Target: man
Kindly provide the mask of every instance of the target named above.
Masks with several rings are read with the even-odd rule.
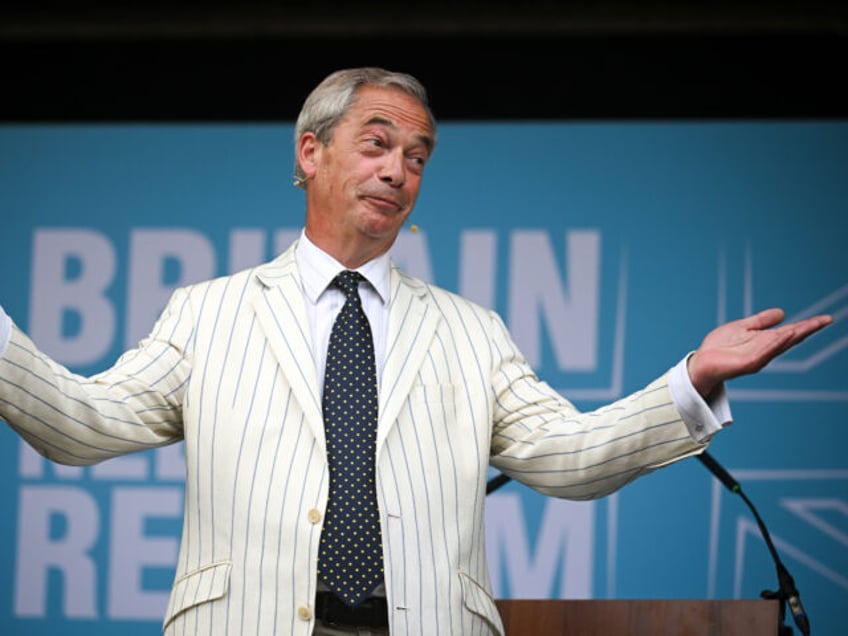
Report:
[[[823,315],[779,327],[784,312],[775,308],[714,329],[694,352],[641,391],[585,415],[533,374],[497,314],[407,275],[392,266],[387,253],[415,205],[425,167],[437,144],[436,128],[423,87],[411,76],[365,67],[332,73],[308,96],[295,128],[296,183],[305,190],[306,217],[301,239],[272,262],[244,272],[177,290],[148,338],[92,379],[75,376],[43,355],[2,313],[0,322],[0,415],[41,454],[58,462],[81,465],[184,440],[187,472],[184,525],[176,576],[163,628],[166,634],[335,634],[340,633],[503,634],[485,563],[483,512],[488,464],[543,493],[580,500],[604,496],[652,469],[700,452],[730,418],[722,383],[741,374],[756,372],[775,357],[832,321]],[[362,375],[363,414],[336,416],[338,395]],[[361,530],[350,528],[341,509],[366,503]],[[352,589],[349,558],[369,571],[363,589]],[[350,341],[340,342],[335,323],[348,316]],[[351,473],[340,457],[348,453],[361,462]],[[345,367],[355,368],[353,376],[338,380]],[[373,517],[376,544],[365,527]]]

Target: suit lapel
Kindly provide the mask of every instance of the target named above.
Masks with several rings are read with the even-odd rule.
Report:
[[[253,301],[254,311],[272,350],[323,452],[325,448],[324,428],[319,389],[302,291],[292,247],[273,261],[257,269],[256,275],[263,288]],[[424,360],[440,319],[438,312],[425,299],[428,289],[423,281],[406,276],[393,267],[391,273],[391,289],[385,362],[381,381],[377,446],[378,451],[406,401],[419,369]]]
[[[388,319],[388,329],[383,376],[381,381],[377,447],[377,453],[406,401],[418,371],[425,358],[440,319],[433,306],[424,300],[427,293],[426,283],[406,276],[393,267],[391,273],[391,296]]]
[[[324,450],[324,429],[320,403],[320,396],[316,376],[316,368],[311,346],[311,337],[298,273],[292,247],[271,262],[258,268],[256,275],[262,286],[261,292],[253,299],[253,307],[270,347],[291,387],[292,392],[302,408],[315,437]]]

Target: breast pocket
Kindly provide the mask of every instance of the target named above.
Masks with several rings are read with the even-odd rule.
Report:
[[[462,386],[451,384],[420,385],[412,386],[405,404],[397,418],[386,430],[385,444],[379,447],[379,465],[383,476],[391,476],[391,480],[408,486],[398,489],[397,496],[400,502],[407,501],[428,502],[431,512],[451,509],[470,499],[480,484],[488,465],[489,427],[471,414]]]

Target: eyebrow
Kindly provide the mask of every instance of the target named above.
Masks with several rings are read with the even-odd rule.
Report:
[[[374,125],[378,125],[393,129],[397,128],[396,124],[392,121],[380,116],[374,116],[365,122],[365,126]],[[431,154],[434,146],[432,135],[418,135],[419,141],[427,148],[428,154]]]

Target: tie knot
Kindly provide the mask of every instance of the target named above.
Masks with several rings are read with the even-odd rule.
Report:
[[[347,299],[353,296],[358,296],[358,283],[364,279],[362,275],[356,271],[346,270],[338,274],[333,280],[333,284],[343,292]]]

